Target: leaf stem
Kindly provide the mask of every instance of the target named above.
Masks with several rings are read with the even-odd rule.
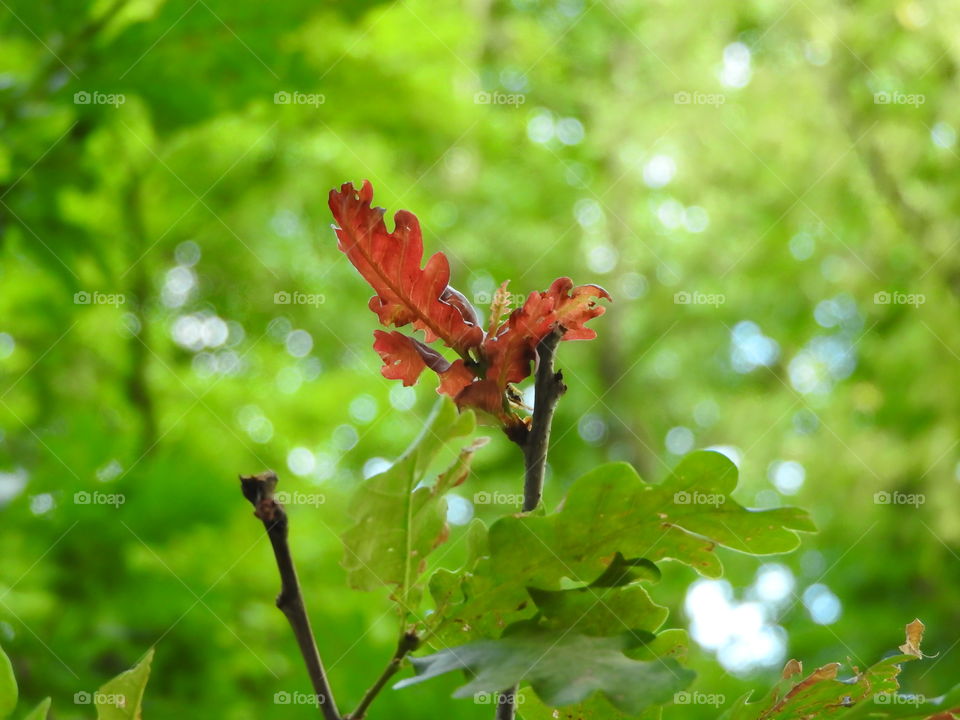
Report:
[[[325,720],[342,720],[328,682],[306,611],[288,541],[288,517],[282,505],[274,499],[274,491],[278,481],[277,475],[270,470],[257,475],[240,478],[242,492],[255,508],[254,515],[261,520],[271,542],[281,580],[281,589],[276,601],[277,607],[283,612],[291,626],[307,668],[317,699],[320,710]]]
[[[528,432],[518,437],[510,436],[523,451],[525,468],[523,512],[533,511],[541,502],[552,421],[559,400],[567,388],[563,381],[562,373],[554,370],[554,355],[566,329],[558,325],[538,343],[534,408],[531,424]],[[497,695],[496,720],[513,720],[515,716],[517,685]]]
[[[371,687],[367,690],[354,712],[347,715],[343,720],[360,720],[365,717],[366,712],[372,702],[394,674],[398,672],[406,656],[420,645],[420,638],[413,632],[404,632],[399,641],[395,652],[384,670]]]

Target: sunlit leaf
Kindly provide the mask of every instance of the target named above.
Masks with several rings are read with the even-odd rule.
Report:
[[[152,647],[141,660],[132,668],[124,672],[101,687],[94,696],[98,720],[142,720],[141,707],[146,685],[149,678],[154,651]]]
[[[51,704],[51,698],[46,698],[40,702],[38,706],[27,715],[23,720],[47,720],[49,711]]]
[[[0,646],[0,718],[8,717],[13,711],[16,706],[18,697],[18,688],[11,661]]]
[[[453,464],[432,483],[426,483],[428,467],[442,449],[456,439],[473,432],[475,424],[472,413],[459,414],[449,400],[440,400],[437,404],[420,435],[403,455],[387,470],[366,480],[356,490],[349,511],[354,524],[342,535],[345,548],[344,561],[351,586],[365,591],[384,586],[396,586],[396,599],[406,608],[416,604],[417,597],[410,594],[424,567],[425,558],[447,536],[445,493],[466,480],[473,454],[484,441],[476,442],[462,449]]]

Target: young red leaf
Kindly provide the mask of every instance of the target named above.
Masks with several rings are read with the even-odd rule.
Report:
[[[479,315],[467,299],[449,285],[449,262],[441,252],[432,256],[422,268],[423,244],[417,217],[403,210],[395,214],[395,231],[388,232],[383,220],[384,209],[371,207],[373,189],[366,180],[359,192],[349,183],[330,193],[330,206],[337,224],[338,245],[377,293],[369,303],[384,325],[400,327],[409,324],[425,333],[426,343],[399,332],[376,331],[374,347],[385,363],[380,371],[386,377],[412,386],[427,367],[441,377],[438,392],[453,397],[460,408],[477,408],[497,417],[507,427],[522,422],[513,409],[520,406],[518,392],[511,386],[530,376],[538,344],[556,327],[564,328],[563,340],[592,339],[597,334],[584,323],[604,313],[600,299],[611,300],[606,291],[595,285],[574,286],[570,277],[557,278],[546,291],[530,293],[523,305],[507,315],[511,297],[504,282],[494,295],[487,334],[481,330]],[[462,356],[452,363],[427,344],[439,340]]]
[[[602,288],[596,285],[586,285],[574,287],[571,278],[563,277],[554,281],[546,294],[555,300],[556,323],[566,328],[563,340],[588,340],[596,338],[596,332],[584,326],[585,322],[603,314],[607,308],[597,303],[599,299],[611,300],[610,295]]]
[[[606,309],[597,302],[601,298],[609,300],[610,296],[606,291],[595,285],[574,286],[571,278],[563,277],[554,281],[546,292],[532,292],[522,307],[512,312],[505,323],[486,339],[483,346],[483,354],[490,362],[487,378],[495,381],[502,390],[506,389],[507,384],[519,382],[529,376],[537,344],[558,324],[566,329],[562,340],[591,339],[597,335],[583,323],[604,313]]]
[[[394,215],[395,231],[388,233],[383,219],[384,209],[372,207],[373,190],[369,181],[364,181],[362,188],[357,192],[351,183],[344,184],[339,191],[330,190],[329,206],[339,227],[335,228],[340,248],[376,292],[369,304],[383,325],[399,327],[412,323],[414,328],[424,330],[427,343],[439,339],[462,355],[482,342],[483,333],[477,323],[476,313],[464,297],[448,286],[450,270],[447,258],[441,253],[433,254],[422,269],[423,245],[419,222],[412,213],[400,210]]]
[[[447,370],[439,373],[441,380],[438,390],[439,393],[444,394],[456,399],[465,388],[475,381],[475,373],[469,370],[462,359],[457,359]]]
[[[423,370],[429,367],[439,374],[447,371],[451,365],[442,355],[420,341],[396,331],[390,332],[375,330],[374,348],[383,360],[384,364],[381,370],[383,376],[389,379],[400,379],[406,387],[415,384]]]

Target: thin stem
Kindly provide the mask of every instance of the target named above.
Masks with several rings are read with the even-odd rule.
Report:
[[[396,650],[385,669],[363,696],[355,711],[345,716],[344,720],[360,720],[365,717],[366,712],[372,702],[394,674],[399,671],[405,657],[419,646],[420,640],[414,632],[405,632],[400,639]]]
[[[272,545],[281,580],[281,589],[276,601],[277,607],[283,612],[291,626],[307,668],[317,699],[319,708],[325,720],[341,720],[318,650],[306,611],[288,541],[288,517],[283,507],[273,497],[278,478],[271,470],[258,475],[240,478],[242,492],[255,508],[255,516],[262,521]]]
[[[520,437],[511,437],[520,447],[523,452],[525,467],[523,512],[533,511],[541,502],[552,421],[559,400],[567,388],[563,381],[562,373],[554,370],[554,358],[557,347],[565,331],[564,327],[558,326],[538,343],[537,350],[537,364],[534,407],[530,430]],[[496,720],[514,720],[516,709],[516,686],[497,695]]]

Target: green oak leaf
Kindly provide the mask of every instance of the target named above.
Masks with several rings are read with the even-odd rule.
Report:
[[[538,631],[510,634],[499,640],[482,641],[443,650],[427,656],[410,659],[418,675],[396,683],[395,688],[406,687],[449,672],[467,671],[471,679],[454,693],[454,697],[469,697],[481,693],[494,693],[518,683],[529,684],[538,697],[549,706],[560,707],[578,703],[599,692],[615,707],[628,714],[636,714],[653,705],[665,703],[692,681],[695,673],[682,667],[673,659],[633,660],[624,652],[637,646],[637,639],[629,634],[611,637],[594,637]]]
[[[25,716],[23,720],[47,720],[49,711],[51,704],[51,698],[44,698],[37,707],[26,716]]]
[[[349,507],[353,524],[342,536],[345,549],[343,564],[352,588],[370,590],[386,585],[397,587],[395,598],[405,609],[412,609],[419,601],[416,583],[422,572],[426,556],[445,539],[447,531],[445,492],[467,479],[472,454],[487,440],[482,438],[462,450],[455,462],[430,485],[425,482],[430,464],[453,439],[469,435],[475,428],[474,415],[470,412],[459,414],[451,401],[443,399],[438,402],[419,437],[388,470],[364,481],[357,489]]]
[[[632,631],[644,643],[654,639],[652,632],[658,629],[666,619],[669,610],[654,603],[646,591],[637,581],[643,579],[657,581],[660,576],[656,566],[642,559],[628,560],[617,552],[614,559],[599,577],[586,586],[556,591],[528,587],[527,591],[540,612],[538,619],[541,627],[560,632],[570,632],[593,636],[610,636]]]
[[[542,702],[530,688],[525,688],[518,693],[517,702],[518,713],[522,720],[628,720],[662,720],[662,706],[651,706],[639,714],[629,715],[622,712],[615,707],[602,694],[595,694],[582,702],[560,708],[553,708]]]
[[[662,711],[660,706],[651,706],[638,715],[628,715],[615,708],[602,694],[596,693],[581,702],[558,709],[546,705],[528,687],[519,692],[517,705],[522,720],[620,720],[630,717],[642,720],[660,720]],[[654,640],[627,651],[625,655],[637,660],[652,660],[656,658],[673,658],[682,663],[685,662],[689,642],[685,631],[680,629],[669,629],[658,634]]]
[[[0,646],[0,718],[5,718],[11,715],[16,706],[18,697],[18,688],[11,661]]]
[[[142,720],[141,707],[145,689],[149,677],[154,651],[152,647],[136,665],[108,682],[99,689],[94,697],[94,701],[97,711],[97,720]]]
[[[432,631],[446,621],[448,609],[463,602],[461,583],[463,574],[472,570],[480,559],[487,553],[487,528],[481,519],[475,517],[466,528],[465,539],[467,547],[467,556],[462,568],[456,571],[443,568],[437,569],[430,578],[428,585],[434,604],[433,612],[428,616],[427,627]]]
[[[489,555],[462,576],[463,603],[451,609],[450,619],[460,627],[445,628],[440,637],[451,642],[466,629],[475,637],[495,637],[527,607],[524,589],[561,590],[565,581],[586,582],[608,571],[617,555],[642,559],[650,565],[667,559],[685,563],[707,577],[719,577],[723,571],[715,549],[719,546],[750,554],[761,555],[790,552],[799,545],[798,533],[816,531],[806,511],[790,507],[767,510],[747,510],[730,497],[737,484],[737,467],[722,454],[704,450],[687,455],[665,481],[657,485],[645,483],[631,466],[620,462],[603,465],[574,481],[559,511],[540,516],[518,514],[500,519],[489,528]]]

